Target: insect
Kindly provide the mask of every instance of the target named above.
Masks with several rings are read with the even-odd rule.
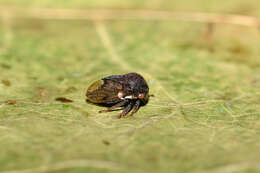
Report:
[[[114,75],[106,77],[91,84],[87,90],[86,94],[87,98],[87,101],[97,104],[104,104],[112,107],[110,107],[104,110],[99,111],[99,113],[112,111],[119,107],[123,107],[123,111],[120,113],[119,118],[123,117],[129,113],[132,109],[131,116],[139,110],[140,106],[146,105],[149,99],[149,88],[144,78],[140,74],[134,73],[129,73],[122,75]]]

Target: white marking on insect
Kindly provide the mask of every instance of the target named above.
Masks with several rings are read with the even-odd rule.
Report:
[[[131,94],[130,96],[126,96],[123,98],[128,99],[132,99],[132,98]]]
[[[132,95],[129,96],[125,96],[124,99],[136,99],[138,98]]]
[[[118,96],[120,99],[124,99],[123,96],[123,92],[118,92]]]

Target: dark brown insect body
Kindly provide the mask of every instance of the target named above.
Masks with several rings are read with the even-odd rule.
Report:
[[[90,86],[87,90],[86,97],[87,95],[87,100],[93,103],[111,105],[108,109],[99,111],[100,112],[105,112],[112,111],[116,108],[121,107],[125,107],[119,117],[120,118],[124,116],[132,110],[131,115],[133,115],[140,107],[140,106],[144,105],[148,102],[149,98],[149,88],[146,82],[142,76],[136,73],[129,73],[122,75],[117,75],[109,76],[97,81],[90,85]]]

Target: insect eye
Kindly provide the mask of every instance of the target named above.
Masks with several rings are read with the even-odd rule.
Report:
[[[139,94],[138,97],[139,99],[143,99],[144,98],[144,94],[142,93],[143,94]]]

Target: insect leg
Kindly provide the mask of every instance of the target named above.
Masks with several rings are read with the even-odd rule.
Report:
[[[119,116],[118,118],[124,117],[132,108],[135,102],[131,101],[129,101],[131,102],[127,105]]]
[[[139,101],[138,99],[135,103],[135,106],[134,104],[133,109],[130,115],[130,116],[134,116],[132,115],[137,112],[140,107],[141,103],[140,99]]]
[[[113,111],[115,108],[123,106],[128,102],[130,102],[128,100],[124,100],[116,104],[111,107],[108,108],[104,110],[100,110],[99,113]]]

